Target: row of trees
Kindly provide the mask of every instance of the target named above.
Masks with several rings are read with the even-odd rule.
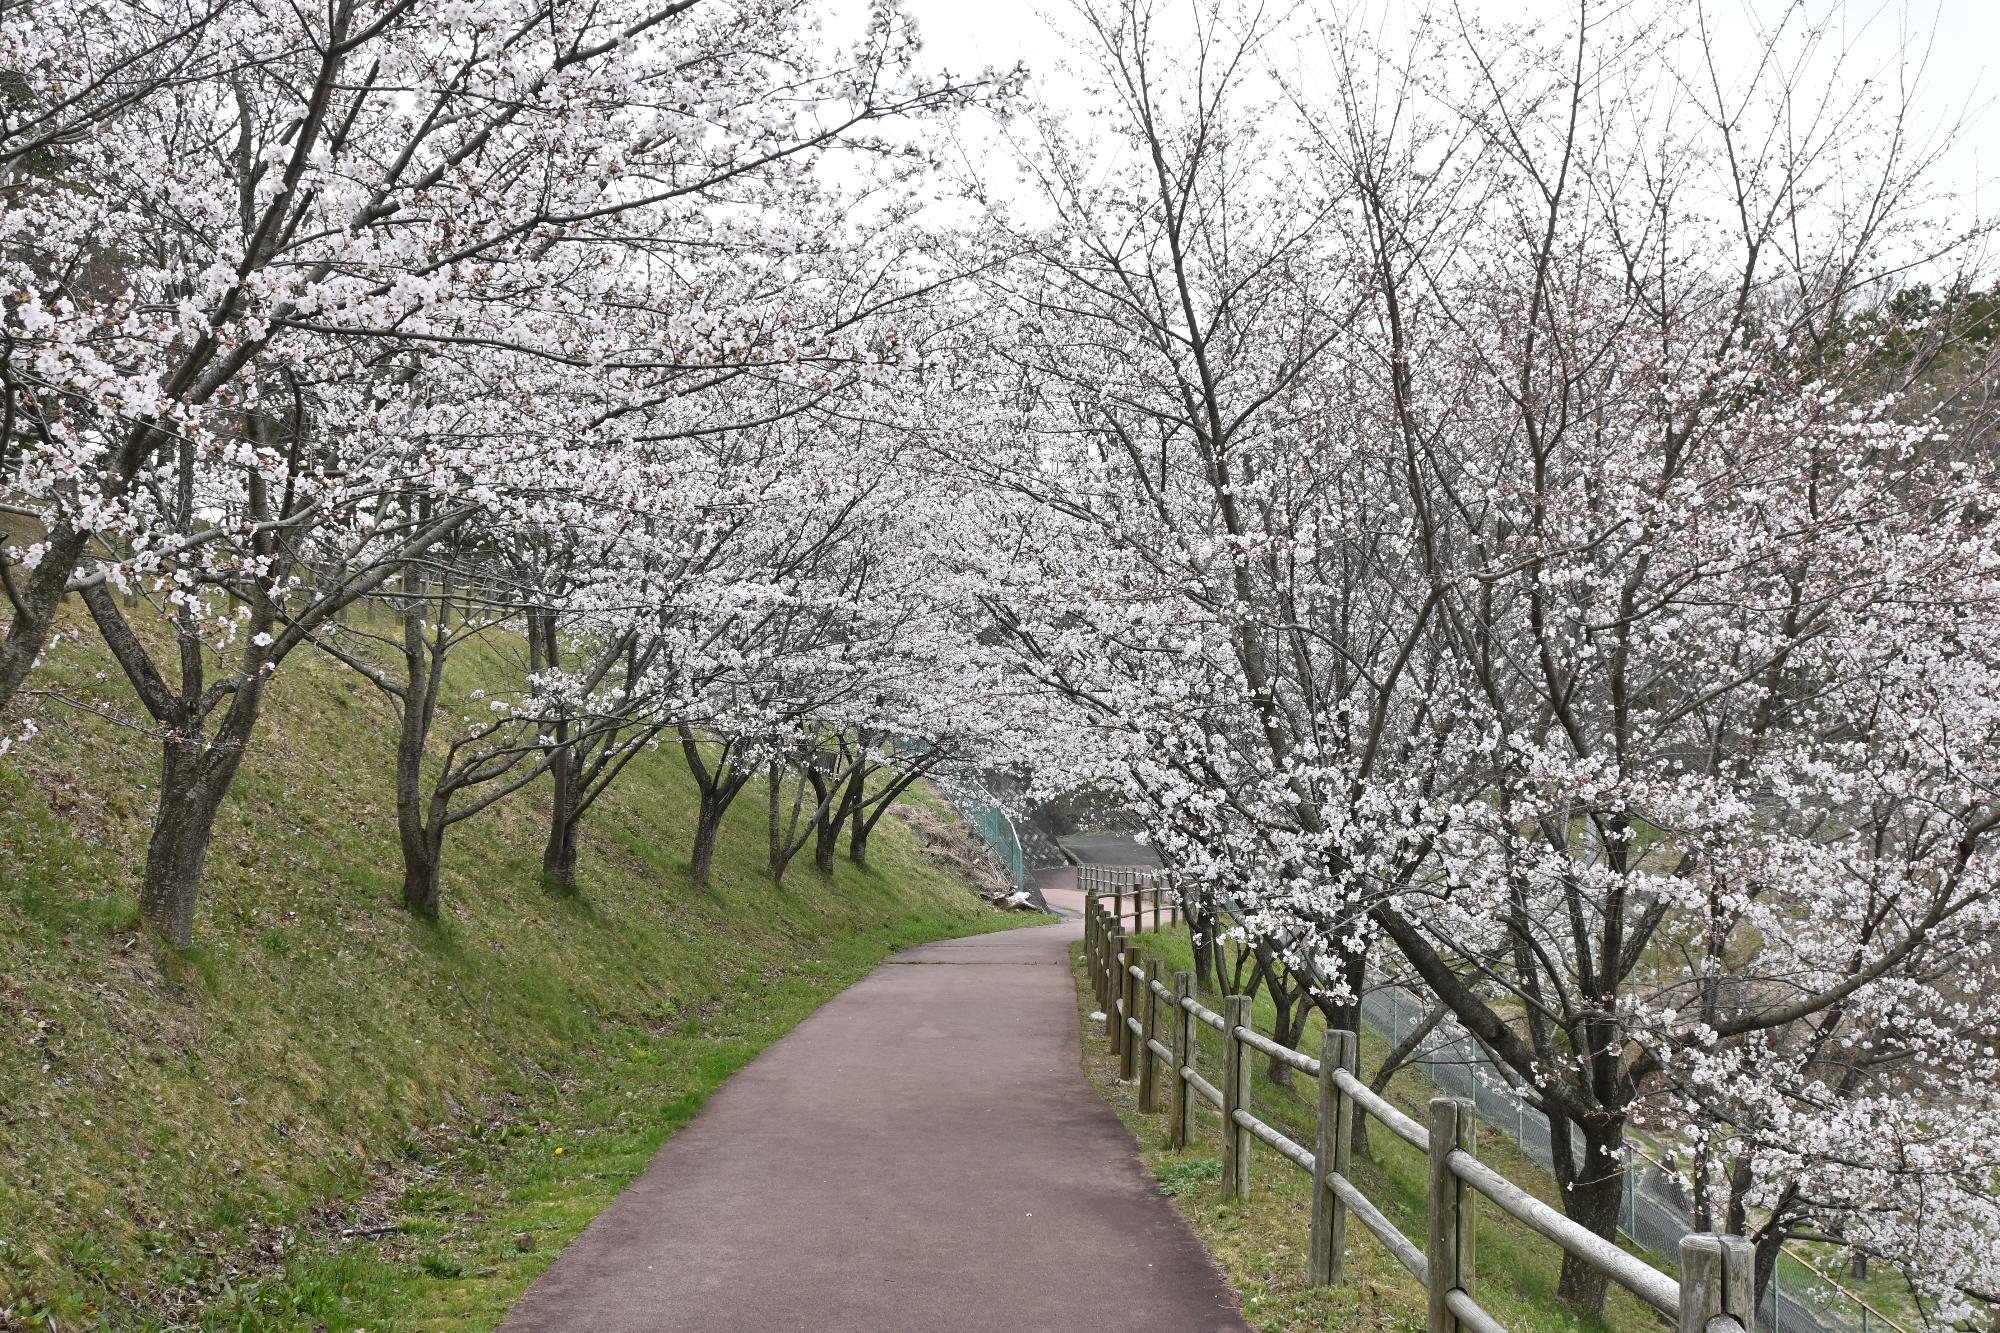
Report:
[[[1941,146],[1811,30],[1775,32],[1746,53],[1673,7],[1577,5],[1567,30],[1485,29],[1454,7],[1397,28],[1085,0],[1073,36],[1093,57],[1097,137],[1048,118],[1024,132],[1049,227],[1030,257],[987,280],[1005,321],[988,360],[988,425],[967,465],[1015,500],[1006,551],[976,576],[1018,670],[1070,706],[1091,744],[1071,772],[1122,794],[1202,918],[1227,903],[1260,973],[1284,964],[1333,1023],[1352,1028],[1363,989],[1389,975],[1420,984],[1549,1118],[1564,1208],[1601,1235],[1616,1229],[1626,1135],[1643,1127],[1686,1167],[1698,1222],[1755,1237],[1761,1286],[1788,1237],[1821,1237],[1903,1267],[1947,1320],[2000,1300],[2000,889],[1996,872],[2000,499],[1990,423],[1989,304],[1975,292],[1978,232],[1946,231],[1925,184]],[[1602,1308],[1604,1276],[1570,1260],[1560,1293],[1579,1308]],[[1934,287],[1886,298],[1920,264]]]
[[[925,76],[907,17],[877,0],[851,47],[825,41],[803,0],[335,0],[310,13],[249,0],[33,0],[32,21],[0,22],[0,428],[1,746],[19,741],[41,654],[79,616],[118,662],[163,774],[141,905],[170,942],[191,940],[210,829],[257,732],[269,680],[301,651],[345,662],[392,703],[406,903],[438,912],[451,828],[532,782],[551,792],[546,875],[571,891],[591,809],[647,747],[678,748],[699,790],[690,868],[705,878],[723,813],[763,778],[772,869],[854,855],[903,787],[947,765],[1033,768],[1039,788],[1115,794],[1156,841],[1209,937],[1236,930],[1262,978],[1352,1028],[1363,989],[1390,974],[1421,984],[1549,1116],[1564,1207],[1606,1234],[1619,1213],[1623,1140],[1641,1125],[1686,1163],[1700,1222],[1755,1236],[1763,1282],[1788,1236],[1816,1235],[1904,1267],[1947,1318],[2000,1299],[2000,888],[1994,880],[2000,488],[1987,417],[1992,302],[1978,294],[1978,237],[1926,189],[1942,145],[1810,27],[1728,44],[1679,8],[1579,3],[1567,30],[1484,29],[1452,6],[1392,24],[1079,0],[1080,116],[1025,101],[1016,76]],[[952,177],[932,131],[992,107],[1024,188]],[[452,685],[468,644],[505,639],[525,658],[517,680],[474,699]],[[1563,1296],[1601,1307],[1602,1276],[1569,1263]]]
[[[912,221],[916,125],[943,112],[1012,96],[1011,78],[931,79],[913,69],[914,32],[892,5],[876,5],[847,50],[822,37],[808,4],[634,0],[487,5],[354,0],[279,11],[251,0],[180,0],[149,6],[36,3],[1,26],[4,287],[4,637],[0,637],[0,718],[35,694],[35,665],[78,604],[131,687],[127,711],[159,744],[161,783],[140,898],[145,919],[178,946],[191,942],[212,827],[240,766],[256,747],[268,683],[300,651],[332,655],[380,689],[397,716],[395,804],[410,910],[437,914],[450,829],[532,782],[553,790],[544,869],[557,889],[576,889],[578,845],[591,808],[644,748],[678,746],[701,788],[691,872],[706,880],[723,814],[757,773],[770,777],[773,873],[782,874],[808,835],[828,871],[843,830],[858,861],[888,799],[929,768],[966,761],[988,729],[970,656],[935,649],[950,610],[932,595],[909,533],[936,523],[946,496],[909,457],[882,407],[930,344],[953,337],[948,249]],[[526,647],[518,679],[472,699],[452,683],[467,646],[499,637]]]

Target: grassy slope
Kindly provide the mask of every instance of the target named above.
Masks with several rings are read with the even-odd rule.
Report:
[[[586,825],[582,896],[559,901],[538,886],[542,801],[533,788],[453,830],[444,922],[426,926],[401,913],[390,783],[393,735],[384,701],[356,676],[323,660],[292,663],[274,685],[266,733],[246,763],[218,831],[194,951],[173,956],[136,932],[136,888],[157,758],[147,737],[100,717],[48,707],[43,738],[0,765],[0,1320],[123,1328],[189,1323],[231,1328],[486,1328],[719,1081],[887,952],[914,941],[991,928],[998,918],[921,852],[902,826],[885,821],[865,873],[845,864],[830,884],[805,869],[777,888],[763,872],[762,791],[750,788],[732,813],[709,890],[690,889],[683,874],[694,795],[675,753],[645,755]],[[119,683],[86,647],[60,647],[34,685],[117,702]],[[508,667],[492,651],[465,664],[457,689],[505,680]]]
[[[1247,1203],[1221,1198],[1219,1160],[1220,1118],[1203,1103],[1198,1143],[1178,1152],[1167,1147],[1165,1115],[1141,1116],[1136,1109],[1136,1087],[1119,1084],[1098,1024],[1084,1019],[1086,1072],[1133,1131],[1164,1189],[1173,1194],[1243,1298],[1247,1322],[1266,1333],[1337,1329],[1347,1333],[1395,1330],[1419,1333],[1426,1321],[1424,1291],[1358,1220],[1349,1219],[1345,1282],[1339,1287],[1312,1289],[1305,1278],[1311,1195],[1309,1176],[1262,1145],[1252,1148],[1252,1190]],[[1603,1323],[1576,1318],[1555,1305],[1559,1250],[1487,1204],[1479,1210],[1475,1287],[1479,1301],[1507,1328],[1554,1333],[1597,1333],[1601,1330],[1655,1330],[1661,1325],[1650,1309],[1615,1287]],[[1358,1160],[1354,1179],[1403,1234],[1422,1244],[1426,1225],[1426,1165],[1423,1155],[1374,1123],[1367,1160]],[[1298,1142],[1312,1145],[1316,1090],[1300,1076],[1291,1090],[1270,1083],[1265,1059],[1255,1062],[1255,1112]],[[1478,1153],[1506,1176],[1553,1203],[1553,1180],[1510,1144],[1485,1134]],[[1388,1099],[1422,1122],[1434,1086],[1406,1068],[1391,1081]],[[1160,954],[1167,973],[1194,967],[1186,936],[1172,931],[1139,936],[1141,948]],[[1213,1081],[1221,1063],[1221,1035],[1204,1027],[1201,1066]],[[1387,1049],[1375,1034],[1364,1032],[1360,1063],[1365,1072],[1379,1067]],[[1095,1007],[1078,947],[1079,1015]],[[1258,995],[1256,1025],[1269,1032],[1274,1017],[1267,995]],[[1316,1051],[1322,1025],[1314,1018],[1302,1048]]]

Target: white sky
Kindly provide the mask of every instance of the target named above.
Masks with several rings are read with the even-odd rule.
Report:
[[[1986,68],[2000,46],[2000,0],[1806,0],[1807,10],[1835,25],[1839,45],[1850,47],[1862,67],[1893,73],[1898,50],[1908,48],[1912,69],[1921,66],[1917,103],[1921,118],[1930,125],[1965,120],[1967,131],[1945,161],[1937,183],[1959,194],[1961,211],[1986,216],[2000,199],[1994,171],[2000,167],[2000,149],[1982,152],[1983,142],[2000,123],[1992,106],[2000,79]],[[915,18],[924,37],[927,64],[965,73],[984,65],[1005,66],[1024,60],[1037,75],[1044,94],[1060,104],[1062,77],[1055,67],[1066,52],[1042,14],[1062,11],[1061,0],[1052,6],[1025,0],[904,0],[904,9]],[[1751,34],[1792,9],[1796,0],[1707,0],[1723,31],[1739,32],[1747,47]],[[1556,21],[1574,10],[1575,0],[1464,0],[1468,8],[1488,19],[1545,18]],[[1371,0],[1392,8],[1415,7],[1406,0]],[[1314,7],[1345,0],[1308,0]]]

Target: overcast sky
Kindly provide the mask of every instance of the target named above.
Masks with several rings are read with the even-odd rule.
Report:
[[[1892,70],[1898,50],[1909,50],[1913,64],[1921,63],[1919,110],[1932,124],[1964,118],[1970,127],[1941,173],[1971,212],[1988,215],[2000,199],[2000,150],[1981,151],[2000,123],[1992,107],[2000,79],[1986,69],[2000,43],[2000,0],[1803,0],[1810,13],[1827,15],[1839,28],[1840,39],[1864,65],[1886,72]],[[926,60],[932,67],[968,71],[983,65],[1007,66],[1022,60],[1043,77],[1045,94],[1061,101],[1060,78],[1054,68],[1065,52],[1059,39],[1040,15],[1062,7],[1019,0],[904,0],[905,10],[917,19],[925,40]],[[1759,25],[1769,25],[1798,0],[1708,0],[1719,26],[1747,42]],[[1495,19],[1528,16],[1558,18],[1574,11],[1574,0],[1466,0],[1469,7]],[[1400,0],[1367,0],[1373,6]],[[1311,0],[1315,4],[1337,3],[1341,0]]]

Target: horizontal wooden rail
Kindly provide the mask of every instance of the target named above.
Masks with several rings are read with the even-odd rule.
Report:
[[[1185,1009],[1199,1021],[1218,1031],[1222,1031],[1225,1026],[1223,1016],[1207,1008],[1191,998],[1182,1001]]]
[[[1314,1154],[1247,1110],[1240,1108],[1233,1113],[1235,1121],[1257,1138],[1310,1173],[1315,1169],[1315,1158]]]
[[[1474,1206],[1482,1198],[1676,1321],[1677,1333],[1744,1333],[1753,1326],[1754,1292],[1750,1243],[1739,1237],[1696,1235],[1683,1238],[1678,1282],[1582,1226],[1479,1160],[1474,1149],[1476,1113],[1470,1101],[1433,1098],[1426,1127],[1362,1083],[1355,1072],[1356,1034],[1328,1030],[1321,1058],[1315,1058],[1254,1030],[1248,996],[1228,996],[1220,1014],[1196,1000],[1192,973],[1175,973],[1171,987],[1162,980],[1158,959],[1141,956],[1137,917],[1124,911],[1126,897],[1149,893],[1157,907],[1166,886],[1092,874],[1086,881],[1085,962],[1104,1017],[1105,1037],[1120,1060],[1120,1077],[1140,1083],[1140,1110],[1150,1113],[1164,1103],[1176,1147],[1193,1142],[1196,1104],[1205,1103],[1221,1115],[1224,1196],[1241,1197],[1250,1189],[1249,1155],[1256,1141],[1311,1175],[1314,1186],[1309,1267],[1316,1284],[1341,1281],[1346,1218],[1352,1214],[1428,1292],[1430,1333],[1506,1333],[1474,1295]],[[1428,1234],[1423,1244],[1403,1234],[1351,1178],[1348,1158],[1355,1115],[1367,1115],[1427,1156],[1429,1165]],[[1251,1104],[1250,1051],[1317,1079],[1319,1090],[1315,1146],[1308,1148],[1256,1114]],[[1198,1025],[1218,1031],[1223,1041],[1222,1081],[1212,1082],[1198,1069]]]
[[[1358,1110],[1365,1111],[1404,1141],[1421,1150],[1428,1151],[1428,1134],[1424,1127],[1383,1098],[1353,1075],[1338,1069],[1333,1076],[1343,1092],[1352,1099]]]
[[[1216,1087],[1191,1067],[1183,1066],[1182,1076],[1188,1085],[1214,1108],[1220,1109],[1222,1105],[1222,1094]]]
[[[1443,1301],[1448,1312],[1457,1320],[1460,1327],[1475,1333],[1507,1333],[1504,1327],[1489,1314],[1462,1288],[1450,1288],[1444,1294]]]
[[[1406,1237],[1352,1181],[1344,1176],[1328,1176],[1328,1186],[1367,1227],[1392,1255],[1422,1284],[1428,1281],[1428,1264],[1422,1249]]]
[[[1290,1047],[1256,1033],[1253,1029],[1243,1028],[1238,1033],[1238,1039],[1247,1045],[1286,1065],[1313,1076],[1318,1076],[1319,1062]]]
[[[1466,1153],[1454,1151],[1447,1162],[1454,1175],[1474,1187],[1512,1217],[1613,1278],[1646,1303],[1668,1316],[1677,1315],[1681,1289],[1676,1281],[1602,1237],[1588,1230]]]

